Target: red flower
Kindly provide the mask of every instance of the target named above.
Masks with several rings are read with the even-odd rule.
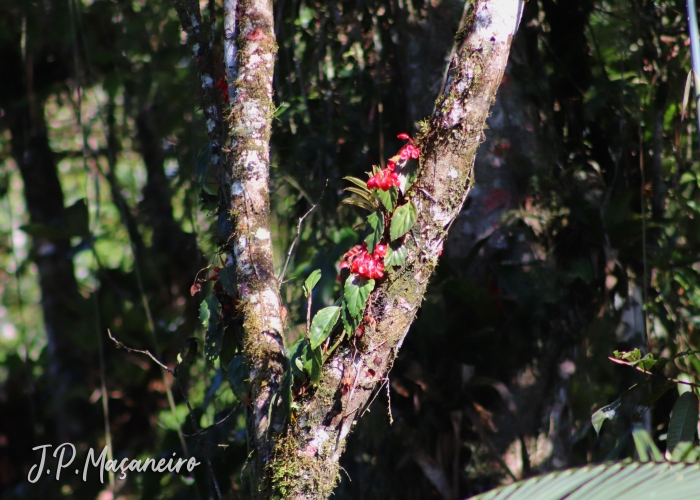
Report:
[[[409,144],[407,144],[399,151],[400,161],[404,162],[410,158],[418,159],[420,155],[420,148],[415,147],[413,139],[409,135],[405,133],[400,133],[396,138],[409,141]]]
[[[353,260],[351,267],[351,272],[361,277],[369,279],[382,278],[384,273],[384,265],[381,259],[377,259],[366,251]]]
[[[400,185],[398,176],[394,170],[395,166],[395,162],[392,169],[392,163],[391,161],[389,166],[376,174],[367,181],[367,189],[380,189],[384,191],[388,190],[393,186],[398,186]]]
[[[343,256],[343,260],[340,264],[341,269],[349,268],[351,273],[367,279],[375,279],[382,278],[385,270],[383,262],[383,258],[386,253],[387,246],[379,243],[371,255],[367,250],[367,244],[363,243],[354,247]]]
[[[375,258],[381,258],[383,259],[386,254],[387,250],[387,245],[385,244],[377,244],[374,249],[373,256]]]
[[[225,102],[229,102],[229,98],[228,85],[224,76],[222,76],[216,83],[216,87],[220,90],[221,94],[222,97]]]

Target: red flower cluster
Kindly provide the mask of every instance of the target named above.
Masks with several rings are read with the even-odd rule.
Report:
[[[399,187],[400,183],[396,170],[397,166],[403,167],[406,161],[410,158],[417,159],[420,155],[420,149],[415,146],[413,141],[409,135],[405,133],[401,133],[397,137],[403,140],[408,140],[410,143],[403,146],[397,155],[388,160],[387,167],[370,178],[367,182],[367,189],[380,189],[384,191],[388,190],[393,186]]]
[[[383,244],[377,244],[372,255],[367,250],[367,244],[363,243],[354,247],[343,256],[343,260],[340,264],[340,269],[349,268],[351,273],[356,274],[362,278],[373,279],[382,278],[384,273],[384,265],[383,260],[387,250],[387,245]]]
[[[380,189],[384,191],[388,190],[393,186],[398,186],[400,185],[398,176],[395,171],[396,164],[390,160],[387,168],[384,169],[376,174],[367,181],[367,189]]]
[[[418,148],[414,145],[414,141],[412,139],[407,133],[398,134],[397,138],[404,140],[408,140],[409,144],[404,145],[399,152],[400,162],[404,162],[411,158],[418,159],[420,155],[420,148]]]

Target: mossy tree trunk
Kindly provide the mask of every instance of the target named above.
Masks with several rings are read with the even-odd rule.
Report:
[[[272,258],[269,221],[269,150],[270,124],[273,116],[272,87],[273,67],[276,49],[271,0],[226,1],[226,42],[237,41],[236,49],[226,48],[227,53],[237,53],[237,71],[227,71],[232,86],[229,125],[231,144],[224,151],[221,179],[227,181],[223,196],[233,226],[228,245],[233,249],[228,264],[237,266],[239,311],[243,316],[245,334],[244,351],[250,366],[251,396],[248,431],[254,458],[254,494],[259,498],[328,498],[337,482],[340,458],[353,423],[363,414],[376,390],[382,385],[421,303],[450,226],[460,210],[473,181],[473,165],[477,149],[483,138],[484,124],[504,72],[512,40],[523,8],[523,0],[475,0],[464,29],[457,34],[459,46],[451,62],[447,80],[432,117],[424,124],[418,139],[422,151],[417,178],[407,195],[418,209],[418,219],[404,240],[408,255],[405,263],[374,289],[367,302],[364,334],[356,346],[342,346],[325,362],[318,387],[300,398],[291,423],[287,422],[281,389],[287,363],[283,343],[284,320]],[[200,31],[201,18],[196,0],[175,0],[182,23],[197,57],[207,42]],[[206,68],[208,63],[199,59],[198,64],[203,84],[203,108],[211,139],[221,141],[215,130],[220,119],[222,100],[213,101]]]

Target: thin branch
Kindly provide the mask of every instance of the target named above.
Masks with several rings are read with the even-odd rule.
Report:
[[[175,372],[153,355],[150,351],[132,348],[127,346],[115,338],[109,328],[108,331],[109,338],[115,343],[117,348],[122,348],[129,352],[134,352],[146,355],[150,358],[163,369],[170,373],[176,381],[179,389],[188,409],[191,423],[195,431],[194,437],[198,437],[202,432],[198,427],[193,410],[183,386],[180,380],[177,376]],[[216,478],[213,471],[213,467],[208,453],[205,451],[204,456],[219,500],[223,498]],[[180,429],[178,424],[179,437],[186,436]],[[187,454],[187,449],[185,446],[185,451]]]
[[[175,372],[157,358],[148,350],[142,350],[128,347],[113,336],[110,329],[107,329],[108,335],[111,340],[115,343],[117,348],[122,348],[129,352],[134,352],[147,355],[149,357],[157,364],[162,368],[175,377]]]
[[[328,184],[328,180],[327,180],[318,202],[317,202],[300,218],[299,218],[295,237],[292,243],[288,252],[287,257],[283,269],[278,277],[278,281],[282,282],[286,273],[295,245],[297,244],[300,237],[301,229],[302,224],[306,217],[311,214],[316,207],[317,207],[321,200]]]
[[[674,378],[665,376],[659,373],[653,372],[646,369],[638,365],[632,365],[631,363],[622,361],[622,360],[615,358],[609,357],[610,360],[618,364],[627,366],[632,367],[636,370],[646,375],[664,378],[670,382],[687,385],[690,386],[700,388],[700,384],[681,380]],[[675,356],[671,359],[675,359],[679,356]],[[696,353],[692,351],[689,353]]]

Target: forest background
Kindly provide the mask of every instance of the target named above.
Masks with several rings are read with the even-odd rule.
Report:
[[[639,349],[669,358],[698,346],[700,256],[700,171],[692,99],[688,99],[689,44],[684,2],[529,0],[476,161],[474,187],[453,226],[422,306],[385,384],[352,433],[341,463],[344,473],[335,494],[340,498],[461,498],[541,472],[635,455],[630,430],[634,421],[644,426],[663,450],[670,411],[680,392],[672,386],[651,407],[644,392],[630,394],[618,418],[606,423],[598,437],[589,417],[645,377],[607,359],[616,350]],[[245,407],[233,394],[219,363],[210,370],[202,357],[181,377],[201,428],[225,420],[198,439],[179,436],[193,433],[184,399],[156,364],[144,356],[116,349],[106,330],[130,347],[150,350],[171,367],[188,337],[205,337],[199,314],[204,292],[190,294],[195,278],[208,278],[220,264],[213,174],[207,170],[208,141],[198,99],[199,81],[175,10],[168,2],[145,0],[0,1],[0,488],[3,498],[94,498],[107,487],[97,480],[27,483],[28,468],[38,460],[35,445],[71,441],[82,450],[110,443],[116,457],[168,457],[184,448],[210,458],[219,484],[230,498],[247,498]],[[272,233],[277,267],[283,268],[301,217],[318,204],[302,223],[282,290],[289,328],[287,346],[304,333],[307,303],[301,285],[313,269],[323,271],[314,291],[314,310],[334,303],[340,257],[362,237],[361,210],[343,203],[346,176],[360,177],[400,150],[400,132],[417,133],[419,122],[431,114],[467,10],[464,1],[410,0],[328,1],[278,0],[275,5],[275,31],[279,48],[275,69],[271,172]],[[207,498],[213,491],[205,467],[193,475],[138,474],[119,484],[120,495],[147,498]],[[676,356],[665,368],[666,376],[698,384],[699,355]],[[213,55],[221,60],[221,5],[213,0],[200,5],[219,20]]]

